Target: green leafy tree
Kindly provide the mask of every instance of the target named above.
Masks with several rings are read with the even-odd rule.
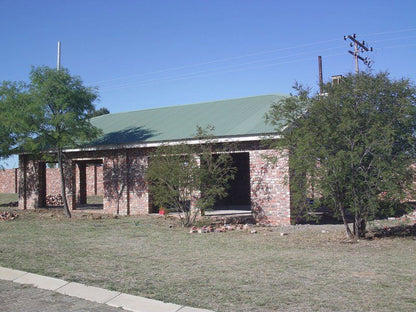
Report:
[[[68,217],[71,217],[66,196],[65,177],[65,149],[78,146],[98,136],[100,131],[89,123],[88,113],[95,109],[93,103],[97,97],[97,92],[94,88],[85,87],[79,77],[71,75],[67,69],[56,70],[48,67],[32,68],[30,75],[30,83],[17,83],[3,82],[1,97],[1,111],[0,118],[9,120],[0,131],[10,139],[2,148],[2,154],[6,155],[17,151],[33,153],[38,157],[45,155],[55,155],[60,170],[62,186],[62,193],[65,211]],[[14,121],[9,119],[13,117]]]
[[[110,112],[107,108],[103,107],[97,110],[95,108],[91,111],[88,114],[88,118],[90,118],[97,117],[102,115],[109,114]]]
[[[416,88],[408,79],[391,80],[387,73],[372,74],[368,73],[361,73],[357,75],[350,74],[343,78],[339,84],[328,84],[324,85],[325,95],[309,96],[310,92],[300,85],[296,85],[297,95],[293,95],[274,104],[267,118],[276,128],[282,139],[275,142],[276,148],[289,150],[291,171],[290,181],[295,204],[301,210],[308,206],[307,198],[315,194],[318,205],[325,204],[332,208],[343,220],[348,237],[356,239],[365,235],[367,221],[381,209],[386,202],[397,202],[405,198],[411,188],[414,177],[414,172],[411,165],[415,163],[416,119]],[[353,229],[349,228],[349,215],[352,219]]]
[[[29,100],[29,96],[27,93],[27,87],[26,83],[3,81],[0,86],[0,158],[6,158],[14,153],[14,150],[19,142],[25,135],[22,131],[22,120],[20,120],[23,111],[26,107],[26,104]]]
[[[156,149],[154,155],[151,156],[146,174],[146,178],[149,183],[149,188],[154,200],[155,205],[169,211],[178,213],[183,226],[189,226],[193,224],[197,216],[204,215],[205,211],[211,209],[217,200],[226,197],[229,185],[229,181],[234,178],[236,170],[232,165],[232,159],[230,155],[226,153],[222,153],[218,146],[215,150],[215,140],[207,132],[213,128],[205,130],[198,127],[196,139],[200,142],[197,144],[189,144],[185,142],[177,145],[165,145]]]

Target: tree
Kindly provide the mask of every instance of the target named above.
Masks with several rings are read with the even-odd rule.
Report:
[[[6,124],[9,141],[3,151],[3,155],[18,151],[22,151],[37,154],[37,156],[55,154],[61,176],[62,190],[65,211],[68,217],[71,217],[66,196],[65,177],[65,149],[78,146],[97,137],[100,133],[98,129],[92,126],[89,121],[88,113],[95,110],[93,103],[97,97],[97,93],[95,89],[83,86],[82,80],[76,76],[71,76],[67,69],[57,70],[47,67],[32,68],[30,75],[30,84],[3,82],[1,101],[1,119],[14,117],[14,122],[10,121]]]
[[[110,112],[107,108],[103,107],[99,109],[98,110],[94,108],[93,110],[89,112],[87,116],[89,117],[87,118],[91,118],[96,117],[103,115],[111,113]]]
[[[281,139],[275,142],[275,146],[280,149],[285,148],[290,150],[291,186],[296,204],[300,207],[306,208],[308,195],[319,195],[314,199],[319,205],[326,204],[341,216],[348,237],[356,239],[365,235],[367,221],[387,202],[397,202],[403,199],[411,188],[415,173],[412,166],[416,158],[416,88],[408,79],[391,80],[387,73],[372,74],[368,73],[361,73],[357,75],[350,74],[343,78],[339,84],[326,84],[324,88],[325,94],[309,96],[310,92],[300,85],[294,86],[298,93],[275,103],[267,117],[268,121],[274,124]],[[349,215],[353,220],[353,230],[348,226]]]
[[[28,95],[25,91],[27,88],[26,84],[17,82],[3,81],[0,86],[0,158],[6,158],[13,154],[15,148],[19,140],[24,137],[24,133],[17,130],[22,128],[22,121],[19,120],[22,111],[25,109],[27,101],[29,100]]]
[[[146,174],[146,178],[149,183],[149,188],[156,206],[163,208],[164,210],[178,212],[181,222],[183,226],[189,226],[193,224],[198,215],[204,215],[205,211],[211,209],[214,205],[216,200],[223,198],[227,195],[227,190],[229,186],[228,182],[234,178],[236,170],[232,165],[232,159],[230,155],[226,153],[219,153],[219,149],[213,155],[215,140],[208,134],[208,130],[198,128],[197,133],[198,144],[191,144],[186,142],[176,145],[164,145],[156,149],[154,154],[149,160],[149,165]]]

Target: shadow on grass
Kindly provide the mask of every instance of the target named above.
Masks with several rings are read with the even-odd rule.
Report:
[[[75,211],[81,210],[79,211],[86,210],[93,210],[102,211],[103,209],[103,205],[101,204],[78,204],[76,207]],[[42,209],[51,210],[63,210],[63,206],[47,206]]]
[[[16,207],[18,206],[18,202],[16,201],[14,201],[12,202],[0,204],[0,207]]]
[[[76,210],[103,210],[103,204],[81,204],[83,205],[78,205],[76,206]]]
[[[405,237],[412,238],[416,239],[416,223],[412,225],[407,225],[387,226],[379,227],[371,229],[371,234],[373,234],[367,238],[371,239],[373,238],[398,237],[403,238]]]

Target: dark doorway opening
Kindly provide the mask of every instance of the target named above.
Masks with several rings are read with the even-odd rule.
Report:
[[[228,190],[228,195],[222,199],[218,199],[214,205],[213,210],[218,212],[223,210],[230,211],[234,210],[243,211],[251,211],[250,181],[250,177],[249,152],[243,152],[241,153],[231,153],[232,161],[232,166],[236,167],[237,172],[234,180],[230,181],[230,186]],[[153,194],[149,191],[149,213],[159,213],[159,207],[154,204]],[[208,211],[207,214],[211,214]]]
[[[242,153],[234,153],[230,154],[232,158],[232,164],[237,170],[236,174],[235,179],[230,182],[230,186],[228,190],[228,194],[225,198],[217,200],[214,206],[214,210],[238,210],[251,211],[250,183],[250,174],[249,157],[249,153],[246,152]]]

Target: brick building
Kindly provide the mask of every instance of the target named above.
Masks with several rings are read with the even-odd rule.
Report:
[[[251,211],[255,216],[276,225],[290,225],[290,193],[288,179],[288,155],[262,146],[263,137],[275,134],[273,126],[265,123],[264,115],[270,110],[271,104],[284,95],[278,94],[267,95],[162,108],[104,115],[92,119],[92,123],[103,130],[103,135],[98,139],[81,148],[67,150],[66,171],[67,192],[71,210],[76,210],[78,205],[85,204],[92,173],[90,168],[101,168],[101,175],[98,180],[102,185],[103,202],[102,211],[106,213],[128,215],[145,214],[155,212],[144,177],[149,158],[155,147],[168,143],[172,144],[186,140],[190,145],[197,142],[194,138],[197,127],[215,126],[213,133],[218,144],[226,142],[233,143],[233,149],[230,153],[234,163],[238,170],[237,177],[231,184],[228,197],[217,204],[213,209]],[[31,159],[30,155],[22,154],[19,158],[19,209],[32,209],[46,206],[45,198],[49,187],[46,166],[44,162]],[[274,156],[278,161],[269,163],[263,155]]]
[[[86,166],[86,192],[87,196],[102,195],[103,191],[102,165],[98,164],[90,164]],[[12,169],[0,170],[0,194],[8,193],[10,194],[19,192],[19,183],[20,171],[17,167]],[[51,168],[46,167],[46,194],[53,195],[61,194],[61,183],[59,169],[55,167]]]

